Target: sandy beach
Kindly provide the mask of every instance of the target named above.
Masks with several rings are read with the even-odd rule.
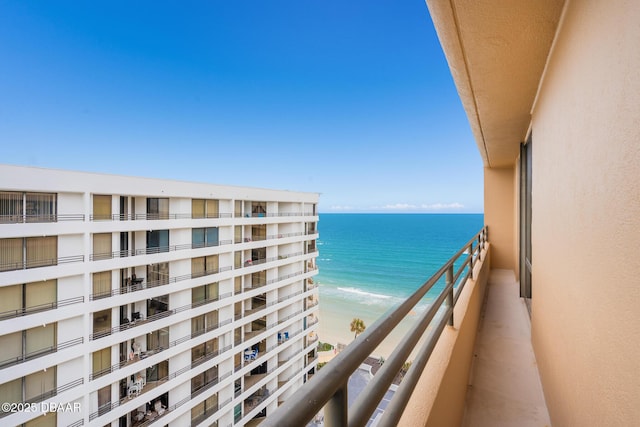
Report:
[[[339,343],[347,345],[354,341],[354,334],[350,330],[350,324],[353,318],[357,317],[361,319],[365,322],[366,327],[370,327],[379,318],[383,315],[385,311],[379,308],[375,310],[370,306],[365,304],[355,304],[351,301],[343,301],[321,295],[320,297],[319,330],[318,335],[321,342],[329,343],[335,346]],[[410,329],[416,321],[418,317],[414,313],[403,320],[392,332],[387,339],[380,344],[372,354],[372,356],[388,358],[395,348],[397,344]]]

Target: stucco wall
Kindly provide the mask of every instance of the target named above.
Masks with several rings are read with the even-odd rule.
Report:
[[[516,243],[514,234],[517,223],[514,179],[515,175],[514,168],[484,168],[484,209],[485,223],[489,228],[489,239],[492,244],[492,268],[515,270],[516,258],[514,250]]]
[[[566,7],[533,113],[533,209],[532,232],[533,254],[532,338],[552,424],[558,426],[637,426],[640,419],[640,81],[640,8],[637,1],[570,1]]]
[[[474,346],[481,309],[492,263],[493,245],[491,242],[483,254],[483,262],[476,265],[474,271],[476,279],[467,282],[454,308],[454,327],[446,326],[414,390],[398,425],[406,427],[429,426],[437,427],[446,426],[459,426],[462,421]]]

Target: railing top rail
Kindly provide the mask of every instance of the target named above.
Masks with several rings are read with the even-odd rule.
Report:
[[[273,426],[293,426],[306,425],[318,412],[338,391],[346,385],[346,380],[364,361],[438,281],[446,274],[465,251],[475,243],[486,239],[486,225],[471,239],[415,292],[405,300],[392,307],[371,326],[364,331],[353,343],[349,345],[326,366],[315,375],[318,379],[312,383],[308,382],[272,414],[263,421],[262,425],[266,427]],[[443,300],[441,294],[452,289],[454,284],[449,284],[440,294],[438,299]],[[473,256],[473,250],[471,250],[469,256]]]

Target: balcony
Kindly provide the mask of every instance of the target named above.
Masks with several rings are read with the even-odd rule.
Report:
[[[366,424],[396,376],[418,344],[423,343],[403,381],[379,421],[378,426],[392,426],[403,420],[417,408],[428,407],[427,414],[422,413],[404,425],[425,425],[434,413],[455,414],[462,416],[475,331],[489,275],[490,249],[487,238],[487,229],[485,227],[412,295],[376,322],[326,366],[313,377],[319,378],[308,382],[262,423],[266,426],[306,425],[324,407],[326,426],[358,426]],[[439,291],[433,296],[433,303],[420,314],[415,327],[411,329],[350,408],[347,408],[347,382],[349,377],[393,329],[432,288]],[[459,425],[461,420],[446,417],[433,425]],[[411,401],[413,395],[420,399],[420,404]],[[279,356],[278,363],[286,363],[287,359]],[[451,393],[458,395],[451,399]],[[426,389],[421,388],[426,381]],[[436,405],[446,405],[442,409]]]
[[[361,426],[367,423],[395,377],[425,331],[423,343],[398,389],[382,414],[376,415],[376,426],[426,426],[459,425],[466,427],[479,427],[499,425],[520,425],[527,426],[550,425],[531,343],[529,319],[525,304],[519,297],[519,288],[512,271],[490,269],[490,249],[485,228],[463,248],[413,295],[397,307],[395,313],[379,320],[324,368],[312,376],[319,378],[309,382],[264,421],[263,426],[305,425],[324,406],[325,425],[329,427],[338,425]],[[342,378],[348,378],[376,346],[379,341],[375,336],[395,327],[397,314],[413,305],[412,300],[443,277],[445,285],[431,306],[421,316],[414,331],[410,332],[348,409],[347,390]],[[317,405],[305,403],[317,399],[321,402]]]

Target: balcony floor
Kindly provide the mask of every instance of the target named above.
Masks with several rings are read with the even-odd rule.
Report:
[[[463,427],[497,427],[504,426],[539,427],[551,425],[539,378],[537,366],[531,343],[529,315],[523,299],[519,298],[519,287],[512,270],[492,270],[489,280],[474,350],[474,359],[467,392]]]

